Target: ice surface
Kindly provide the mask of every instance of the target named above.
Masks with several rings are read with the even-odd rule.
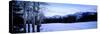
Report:
[[[57,31],[61,31],[70,30],[74,30],[83,29],[96,28],[97,26],[97,22],[96,21],[93,21],[89,22],[85,22],[73,23],[56,23],[46,24],[42,24],[41,28],[41,32],[46,32]]]

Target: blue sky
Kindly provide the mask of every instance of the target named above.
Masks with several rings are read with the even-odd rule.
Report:
[[[62,16],[72,14],[79,12],[96,12],[96,10],[97,6],[93,5],[85,5],[73,4],[67,4],[55,3],[48,3],[48,5],[42,5],[40,6],[45,8],[41,10],[43,11],[43,12],[46,17],[51,17],[57,15]]]

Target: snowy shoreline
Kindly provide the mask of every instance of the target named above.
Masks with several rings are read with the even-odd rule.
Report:
[[[87,22],[77,23],[56,23],[46,24],[42,24],[41,29],[40,27],[41,31],[41,32],[45,32],[56,31],[60,31],[73,30],[86,29],[98,28],[97,27],[97,22],[95,21],[89,21],[91,22]]]

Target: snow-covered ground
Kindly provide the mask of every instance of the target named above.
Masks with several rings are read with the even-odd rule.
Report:
[[[41,29],[40,27],[41,30],[39,31],[43,32],[47,32],[56,31],[60,31],[73,30],[85,29],[96,28],[97,28],[97,22],[95,21],[89,21],[91,22],[87,22],[75,23],[56,23],[46,24],[42,24]]]

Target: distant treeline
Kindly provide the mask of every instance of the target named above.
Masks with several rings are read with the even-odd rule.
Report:
[[[62,17],[62,16],[56,18],[55,16],[51,18],[45,18],[43,22],[44,23],[69,23],[80,22],[93,21],[97,21],[97,12],[83,12],[81,13],[76,13],[72,15],[67,15]]]

